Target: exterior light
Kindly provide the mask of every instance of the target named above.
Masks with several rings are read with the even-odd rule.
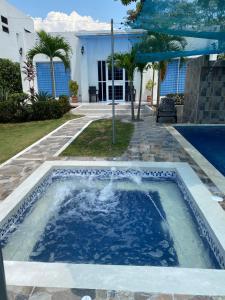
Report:
[[[21,47],[19,50],[19,53],[22,57],[23,51],[23,49]]]
[[[81,48],[81,54],[84,55],[85,50],[83,45]]]

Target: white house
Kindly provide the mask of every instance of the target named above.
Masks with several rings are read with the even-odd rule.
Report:
[[[97,100],[105,103],[110,102],[112,95],[112,83],[111,72],[108,68],[106,61],[111,52],[111,39],[109,31],[96,31],[86,32],[73,32],[51,33],[53,35],[62,35],[70,44],[72,49],[71,66],[70,71],[66,71],[61,61],[57,59],[54,60],[55,70],[56,92],[57,96],[64,94],[70,95],[68,84],[70,79],[78,81],[79,86],[79,101],[83,103],[89,102],[89,88],[95,88],[98,93]],[[0,0],[0,13],[1,17],[0,38],[0,58],[7,58],[20,63],[22,69],[28,50],[34,46],[37,40],[37,35],[34,31],[34,26],[32,18],[26,15],[10,4],[5,0]],[[185,74],[185,67],[180,71],[178,60],[174,60],[169,66],[167,77],[162,86],[161,94],[164,95],[168,93],[183,92],[184,88]],[[34,60],[36,69],[35,88],[36,92],[43,91],[51,93],[51,80],[49,59],[42,55],[37,55]],[[143,33],[140,31],[115,31],[115,52],[126,52],[131,50],[133,40],[139,37]],[[126,102],[128,99],[128,79],[124,70],[115,69],[115,99],[119,102]],[[145,87],[148,80],[152,79],[152,69],[144,72],[143,87],[143,100],[147,99],[148,92]],[[136,91],[136,99],[138,98],[140,86],[140,74],[136,73],[134,77],[134,84]],[[23,82],[23,88],[25,92],[29,92],[28,83],[24,80],[24,76],[21,71]],[[154,87],[154,99],[156,102],[157,86]],[[155,82],[157,82],[157,73],[155,77]]]
[[[54,60],[56,88],[56,95],[59,96],[63,94],[69,95],[68,83],[70,79],[77,81],[79,85],[79,102],[85,103],[89,102],[89,89],[95,87],[98,93],[98,101],[106,103],[112,99],[112,80],[111,71],[108,67],[106,61],[111,52],[111,37],[109,31],[93,32],[72,32],[52,33],[52,35],[58,35],[62,36],[70,43],[72,50],[71,63],[71,67],[70,71],[66,71],[62,62],[58,59]],[[35,87],[36,91],[43,91],[51,93],[51,80],[49,59],[42,55],[37,55],[34,59],[36,70],[36,74]],[[141,35],[141,31],[116,31],[114,36],[115,44],[115,52],[129,52],[132,46],[132,41]],[[115,69],[115,99],[119,102],[124,102],[128,100],[128,79],[125,70]],[[152,70],[149,70],[144,73],[143,88],[143,97],[147,100],[147,93],[145,86],[148,80],[152,78]],[[37,38],[37,34],[32,34],[27,37],[26,44],[31,48],[35,45]],[[140,74],[136,73],[134,82],[137,98],[139,92]],[[23,80],[23,85],[24,91],[28,92],[28,83]],[[25,59],[26,52],[23,53]],[[156,90],[155,95],[156,98]]]
[[[23,53],[27,51],[27,47],[26,44],[27,38],[30,34],[34,33],[34,27],[33,20],[25,14],[4,0],[0,0],[0,58],[4,58],[9,59],[15,62],[20,62],[22,57]]]

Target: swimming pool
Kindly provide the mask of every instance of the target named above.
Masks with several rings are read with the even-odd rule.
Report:
[[[182,134],[205,158],[217,169],[225,176],[225,126],[217,125],[209,125],[211,126],[203,125],[196,126],[194,125],[183,126],[177,125],[179,126],[174,126],[176,130]]]
[[[0,212],[0,230],[6,268],[6,275],[10,283],[16,285],[48,286],[98,288],[96,287],[115,289],[121,288],[121,279],[126,290],[132,281],[126,280],[131,276],[135,279],[139,278],[135,289],[152,291],[160,281],[159,290],[167,285],[168,291],[174,292],[182,288],[185,293],[187,286],[190,293],[190,281],[194,281],[195,288],[202,294],[197,282],[206,280],[204,291],[208,287],[212,292],[210,279],[213,275],[213,293],[220,289],[220,280],[225,277],[224,271],[218,270],[225,268],[224,214],[219,205],[211,200],[212,196],[207,190],[190,167],[184,163],[115,162],[80,162],[57,161],[45,163],[33,174],[2,204]],[[172,283],[165,285],[165,276]],[[149,284],[149,277],[154,277]],[[197,270],[189,273],[188,270]]]

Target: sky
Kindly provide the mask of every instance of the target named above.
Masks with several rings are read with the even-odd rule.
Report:
[[[119,0],[48,0],[7,0],[12,4],[27,14],[33,17],[35,22],[35,30],[43,29],[50,31],[63,31],[86,30],[94,30],[109,29],[109,23],[111,18],[113,17],[118,28],[120,23],[123,19],[126,15],[126,11],[130,8],[134,7],[134,5],[128,6],[123,6]]]

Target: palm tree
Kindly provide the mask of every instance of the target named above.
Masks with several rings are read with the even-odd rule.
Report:
[[[143,81],[143,75],[144,71],[147,67],[146,68],[146,63],[136,63],[137,70],[140,72],[140,78],[141,76],[140,85],[139,100],[138,106],[137,117],[137,121],[140,121],[140,117],[141,105],[142,97]]]
[[[114,56],[115,63],[115,67],[125,69],[127,73],[129,84],[129,88],[131,104],[131,117],[132,121],[135,121],[134,106],[134,92],[133,94],[134,89],[133,82],[134,76],[134,72],[136,68],[136,59],[135,61],[136,53],[136,49],[134,48],[132,48],[130,52],[122,53],[115,53]],[[107,62],[109,65],[110,68],[112,58],[110,55],[107,60]]]
[[[140,52],[145,53],[147,53],[162,52],[162,56],[163,58],[163,53],[167,52],[178,51],[178,52],[184,49],[187,43],[185,39],[182,37],[177,36],[173,36],[165,34],[153,32],[149,32],[147,36],[145,36],[138,46]],[[168,62],[170,62],[166,59],[162,59],[157,65],[158,71],[158,86],[157,103],[157,107],[158,107],[160,99],[160,89],[161,83],[164,79],[167,71]]]
[[[39,32],[38,33],[39,40],[33,49],[29,50],[28,54],[28,58],[33,61],[34,57],[39,54],[43,54],[50,58],[50,63],[51,78],[52,84],[52,95],[54,99],[56,96],[55,78],[54,67],[53,59],[57,57],[57,58],[61,59],[66,69],[70,68],[70,59],[69,57],[72,52],[71,48],[69,44],[63,37],[59,36],[52,36],[44,31],[43,30]]]

